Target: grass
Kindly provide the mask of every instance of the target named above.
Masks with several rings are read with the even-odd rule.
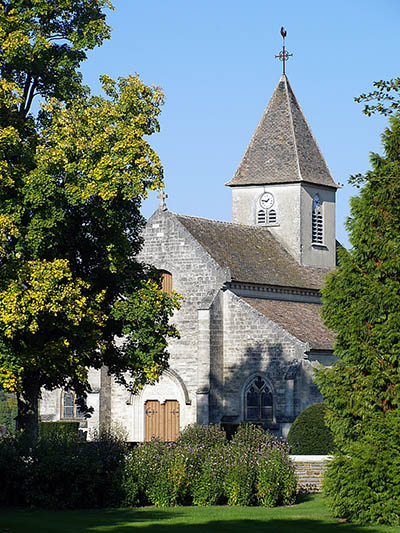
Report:
[[[78,533],[101,532],[124,533],[138,529],[145,533],[208,533],[212,532],[225,533],[291,533],[296,532],[309,533],[362,533],[366,532],[375,533],[400,531],[400,529],[383,526],[362,527],[340,522],[330,517],[321,495],[303,496],[301,503],[292,506],[270,509],[255,507],[190,507],[158,508],[152,507],[129,509],[58,511],[7,509],[0,511],[0,533]]]

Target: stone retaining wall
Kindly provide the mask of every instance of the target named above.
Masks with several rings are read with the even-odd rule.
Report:
[[[328,455],[291,455],[290,458],[295,466],[295,470],[298,481],[298,491],[303,492],[314,493],[322,491],[322,484],[324,472],[327,468],[328,462],[332,457]]]

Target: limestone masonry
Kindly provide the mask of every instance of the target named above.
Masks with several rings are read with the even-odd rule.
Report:
[[[87,420],[80,419],[82,426],[93,427],[104,421],[124,427],[130,441],[144,441],[156,436],[164,440],[174,440],[182,428],[189,424],[256,422],[285,437],[291,424],[301,411],[322,399],[313,379],[314,368],[319,364],[328,365],[333,361],[333,334],[324,327],[320,314],[320,290],[326,273],[335,268],[336,252],[335,227],[335,194],[338,187],[331,175],[287,78],[282,75],[233,179],[226,184],[232,189],[233,224],[170,213],[163,202],[147,223],[144,233],[144,246],[139,259],[161,269],[165,291],[172,289],[184,297],[184,303],[173,319],[182,337],[169,343],[170,367],[157,384],[145,387],[139,395],[133,396],[112,380],[105,370],[90,373],[93,391],[88,400],[95,413]],[[43,393],[40,408],[42,420],[79,419],[71,392],[58,390]]]

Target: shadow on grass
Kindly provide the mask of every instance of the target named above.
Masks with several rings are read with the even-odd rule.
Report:
[[[238,516],[241,508],[235,508],[234,512],[229,513],[232,508],[226,508],[225,518],[218,509],[204,508],[204,513],[208,512],[208,521],[199,513],[190,516],[176,509],[171,512],[167,509],[151,509],[147,508],[134,510],[98,510],[59,512],[27,511],[14,512],[10,510],[6,511],[10,518],[0,515],[0,533],[20,533],[24,532],[41,533],[103,533],[125,533],[139,529],[145,533],[209,533],[291,533],[295,532],[310,533],[333,533],[342,531],[346,533],[377,533],[394,529],[382,527],[375,528],[371,526],[367,528],[345,523],[340,523],[328,518],[315,519],[299,516],[294,512],[290,518],[274,518],[268,515],[270,510],[265,510],[265,521],[259,512],[256,520]],[[226,519],[229,514],[230,519]]]
[[[258,520],[237,520],[211,521],[199,524],[161,524],[141,525],[140,529],[144,532],[149,533],[167,533],[171,532],[178,533],[275,533],[291,533],[295,532],[310,533],[333,533],[342,531],[345,533],[381,533],[383,529],[366,528],[344,523],[336,523],[328,524],[325,522],[313,519],[299,518],[294,520],[282,519]],[[81,531],[86,533],[98,531],[101,532],[112,531],[112,533],[125,533],[138,528],[133,523],[124,525],[116,525],[112,529],[104,528],[101,526],[90,527]]]

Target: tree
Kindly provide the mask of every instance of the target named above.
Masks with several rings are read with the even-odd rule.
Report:
[[[382,136],[384,155],[371,154],[372,169],[364,175],[353,178],[362,186],[360,196],[351,199],[351,217],[347,223],[352,249],[340,251],[338,270],[328,276],[323,293],[323,315],[326,325],[338,333],[334,351],[339,360],[332,368],[320,372],[318,381],[328,407],[327,419],[341,454],[329,469],[327,486],[335,513],[359,521],[383,521],[395,524],[400,523],[400,455],[400,200],[400,115],[394,114],[389,119],[389,125]]]
[[[134,390],[157,378],[167,365],[166,337],[179,335],[168,319],[179,304],[176,295],[170,297],[161,291],[157,271],[136,261],[142,242],[140,233],[145,221],[140,214],[140,205],[148,190],[162,187],[162,168],[157,155],[144,138],[159,130],[158,117],[164,96],[159,88],[146,86],[136,75],[121,79],[117,83],[106,76],[101,77],[105,96],[92,97],[82,84],[78,68],[87,50],[101,43],[110,34],[101,9],[109,4],[107,0],[7,0],[1,2],[0,22],[1,72],[0,98],[0,379],[4,388],[18,393],[18,426],[26,431],[34,442],[37,436],[38,404],[41,387],[74,389],[84,409],[84,398],[90,389],[86,368],[106,366],[119,382]],[[46,98],[36,118],[29,111],[35,94]]]
[[[381,80],[373,83],[375,90],[368,93],[365,93],[353,99],[358,103],[362,102],[373,102],[373,105],[366,103],[362,112],[369,116],[375,113],[380,113],[386,116],[397,112],[400,108],[400,102],[398,96],[394,94],[400,91],[400,77],[389,80]]]

